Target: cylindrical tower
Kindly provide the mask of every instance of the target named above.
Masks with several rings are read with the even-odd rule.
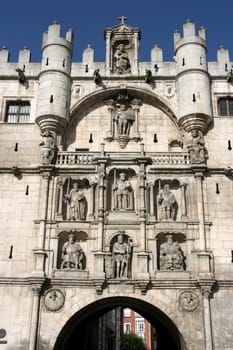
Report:
[[[179,113],[178,120],[179,124],[184,130],[188,132],[194,129],[197,129],[205,133],[212,118],[212,108],[211,103],[210,80],[208,72],[206,54],[207,49],[206,46],[205,29],[201,27],[197,37],[195,34],[195,25],[189,20],[183,25],[183,35],[182,39],[179,32],[175,32],[174,36],[175,56],[177,71],[176,79],[179,109]]]
[[[68,121],[70,100],[71,80],[70,76],[71,68],[71,63],[73,40],[73,34],[71,29],[66,34],[66,38],[60,37],[60,24],[54,23],[48,27],[48,32],[44,33],[42,47],[42,64],[39,79],[37,110],[36,121],[42,132],[50,130],[56,134],[61,134],[64,127]]]

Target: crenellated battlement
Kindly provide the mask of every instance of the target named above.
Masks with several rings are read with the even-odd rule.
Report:
[[[59,24],[56,22],[53,23],[53,24],[49,26],[48,31],[43,34],[42,48],[44,48],[49,45],[55,45],[53,44],[65,46],[66,47],[72,51],[73,45],[73,40],[74,38],[72,29],[71,29],[66,33],[66,37],[64,38],[60,36],[61,28],[60,24]]]
[[[18,56],[18,60],[14,62],[10,62],[10,52],[7,47],[3,47],[0,51],[0,76],[4,77],[17,78],[17,74],[15,70],[19,68],[25,72],[27,78],[34,78],[40,74],[42,70],[51,69],[53,64],[53,68],[60,67],[67,58],[67,49],[71,57],[72,55],[74,37],[72,29],[67,31],[65,37],[61,37],[61,25],[55,22],[48,27],[48,31],[43,34],[42,45],[43,54],[40,62],[32,62],[30,49],[26,47],[19,51]],[[182,35],[178,30],[174,33],[174,55],[172,61],[164,61],[163,52],[162,48],[155,44],[150,51],[150,60],[141,62],[139,56],[137,68],[131,71],[127,76],[137,76],[144,77],[146,70],[150,70],[155,77],[166,77],[173,78],[177,73],[177,66],[180,66],[183,59],[188,62],[193,66],[192,62],[195,52],[197,59],[205,56],[206,46],[206,32],[204,27],[201,26],[197,34],[195,24],[188,20],[184,23]],[[100,62],[95,61],[95,49],[88,44],[83,51],[81,61],[70,62],[71,66],[71,77],[93,78],[94,71],[98,69],[101,76],[116,78],[116,74],[112,72],[106,64],[106,61]],[[210,75],[217,76],[225,76],[231,69],[232,63],[230,59],[228,50],[221,46],[216,53],[216,61],[206,62],[207,69]],[[195,51],[191,47],[195,44]],[[186,56],[190,56],[190,59],[186,60]],[[187,65],[180,67],[186,69]],[[67,70],[68,66],[61,68]],[[119,29],[123,25],[120,24]]]
[[[192,43],[196,43],[202,45],[206,48],[206,34],[205,29],[203,26],[199,28],[198,35],[196,35],[196,31],[195,24],[191,22],[189,18],[183,26],[183,38],[180,33],[177,29],[174,34],[174,47],[175,53],[178,48],[179,48],[184,45]]]

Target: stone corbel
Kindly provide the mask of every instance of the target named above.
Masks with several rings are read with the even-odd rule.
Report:
[[[137,288],[141,290],[141,294],[143,295],[147,295],[146,294],[150,286],[150,281],[148,280],[140,280],[142,281],[137,281],[136,285],[136,289]]]
[[[104,286],[104,280],[100,280],[102,281],[95,281],[94,284],[95,282],[95,287],[97,295],[102,295]]]
[[[202,294],[204,299],[210,299],[213,295],[214,291],[214,287],[216,283],[216,280],[212,277],[214,276],[210,275],[209,278],[199,278],[199,283]]]
[[[23,178],[22,177],[22,175],[19,168],[17,166],[13,166],[12,169],[13,175],[19,179]]]
[[[230,167],[228,167],[224,169],[224,174],[229,178],[232,180],[233,178],[233,169]]]

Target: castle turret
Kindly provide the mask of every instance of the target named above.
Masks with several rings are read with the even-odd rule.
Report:
[[[189,20],[183,25],[183,37],[181,37],[179,31],[174,33],[175,58],[177,69],[177,79],[176,79],[178,99],[183,102],[179,104],[179,124],[185,131],[189,132],[190,130],[197,129],[205,133],[212,117],[211,103],[210,82],[208,71],[206,55],[207,50],[206,46],[205,29],[201,27],[197,36],[195,33],[195,25]]]
[[[39,79],[39,83],[36,120],[42,132],[49,130],[58,134],[62,133],[62,131],[68,120],[70,99],[71,80],[70,76],[71,68],[71,63],[73,40],[73,34],[71,29],[66,34],[66,38],[60,37],[60,24],[55,23],[50,25],[47,32],[43,34],[42,53],[42,64]]]

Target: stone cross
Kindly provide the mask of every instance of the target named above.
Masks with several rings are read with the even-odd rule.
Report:
[[[127,17],[123,16],[121,16],[117,18],[121,21],[121,25],[122,24],[126,23],[123,21],[127,20]]]

